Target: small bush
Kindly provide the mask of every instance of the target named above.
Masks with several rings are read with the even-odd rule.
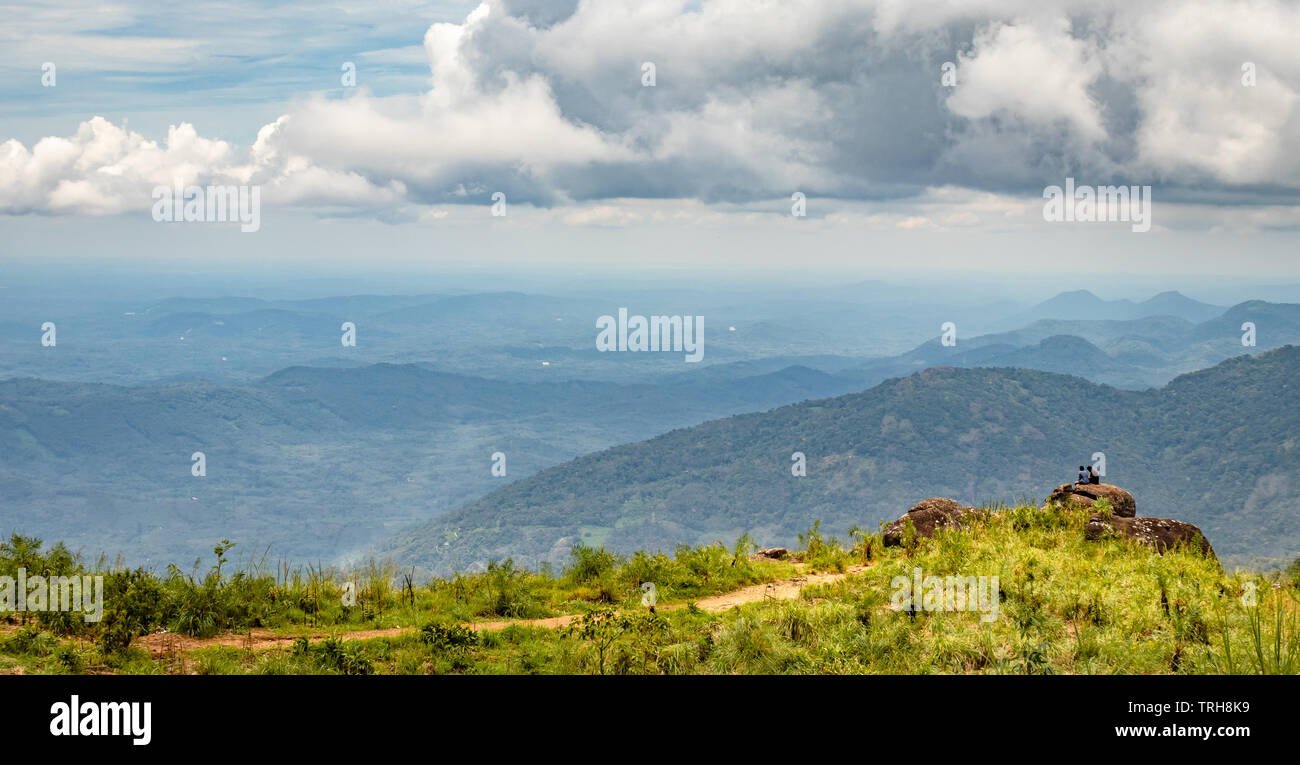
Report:
[[[44,657],[50,655],[59,645],[58,640],[49,633],[29,626],[16,629],[2,644],[5,652],[18,655],[26,655],[36,657]]]
[[[479,636],[473,631],[461,625],[444,626],[434,623],[425,625],[421,630],[420,638],[423,643],[436,653],[452,650],[464,650],[479,644]]]

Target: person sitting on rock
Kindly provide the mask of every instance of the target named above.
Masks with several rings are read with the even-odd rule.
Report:
[[[1096,472],[1092,466],[1088,466],[1089,479],[1089,483],[1094,484],[1100,484],[1100,475]]]
[[[1079,470],[1076,482],[1076,485],[1082,485],[1090,483],[1091,479],[1090,478],[1089,471],[1083,466],[1079,466]]]

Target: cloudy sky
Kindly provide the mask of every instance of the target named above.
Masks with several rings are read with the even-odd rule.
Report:
[[[494,0],[487,2],[256,3],[195,1],[175,10],[142,3],[57,2],[5,7],[0,36],[0,206],[0,257],[317,262],[584,263],[838,268],[869,275],[901,270],[1072,272],[1082,264],[1111,273],[1191,274],[1300,279],[1294,264],[1300,197],[1300,3],[1207,0],[1171,2],[915,0]],[[155,185],[257,184],[263,197],[262,231],[244,235],[231,225],[158,225],[149,214]],[[1042,189],[1068,177],[1080,184],[1152,185],[1154,227],[1141,235],[1118,223],[1044,223]],[[807,217],[790,215],[794,191],[807,196]],[[506,217],[488,212],[495,192],[506,195]],[[355,66],[355,88],[341,82],[348,62]],[[53,63],[54,87],[42,83]]]

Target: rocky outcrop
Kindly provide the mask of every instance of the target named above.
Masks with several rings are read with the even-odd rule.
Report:
[[[910,520],[916,531],[917,538],[931,538],[939,528],[962,528],[964,523],[978,517],[985,517],[986,511],[963,505],[951,499],[934,497],[923,500],[912,507],[904,516],[887,526],[883,533],[883,544],[888,547],[901,545],[906,524]]]
[[[1144,517],[1136,518],[1115,516],[1107,519],[1095,514],[1090,520],[1085,530],[1085,539],[1096,541],[1113,535],[1130,537],[1152,546],[1161,553],[1176,547],[1183,546],[1200,551],[1211,557],[1216,557],[1208,540],[1200,529],[1192,524],[1172,519]]]
[[[1044,507],[1056,506],[1061,507],[1073,504],[1089,508],[1098,500],[1104,498],[1108,500],[1114,516],[1124,518],[1133,518],[1137,515],[1134,497],[1127,491],[1114,485],[1104,484],[1064,484],[1056,488],[1047,499]]]
[[[1151,546],[1160,553],[1177,548],[1193,549],[1211,557],[1216,557],[1209,540],[1197,526],[1178,520],[1162,518],[1135,517],[1136,503],[1131,493],[1116,486],[1105,484],[1078,485],[1067,484],[1056,487],[1044,505],[1045,510],[1078,507],[1092,508],[1097,501],[1104,498],[1109,502],[1113,512],[1105,515],[1094,513],[1086,526],[1085,539],[1094,541],[1114,537],[1129,537]],[[883,533],[883,542],[886,547],[901,546],[907,523],[912,523],[918,539],[931,537],[941,528],[962,529],[972,521],[987,518],[991,511],[963,505],[951,499],[935,497],[920,501],[903,516],[886,527]]]

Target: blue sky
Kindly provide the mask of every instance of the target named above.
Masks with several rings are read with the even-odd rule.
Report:
[[[6,136],[32,144],[46,135],[67,135],[90,115],[100,114],[117,123],[123,120],[152,136],[164,135],[168,125],[188,121],[203,125],[205,135],[249,144],[260,126],[275,119],[291,99],[314,92],[338,94],[340,63],[353,60],[362,66],[359,82],[380,96],[416,92],[429,86],[429,67],[420,42],[424,30],[433,22],[462,20],[474,3],[446,1],[438,2],[384,3],[242,2],[163,4],[125,3],[108,10],[94,2],[1,6],[10,23],[0,33],[6,51],[17,51],[0,63],[0,102],[5,114]],[[41,87],[40,66],[54,61],[59,76],[56,88]]]
[[[1080,264],[1109,273],[1266,279],[1295,277],[1293,250],[1300,209],[1300,60],[1294,41],[1300,9],[1282,2],[977,2],[662,0],[513,0],[487,3],[290,3],[196,2],[177,8],[141,4],[53,3],[4,7],[0,140],[0,258],[229,261],[350,262],[364,246],[370,261],[411,268],[434,261],[611,264],[850,268],[867,276],[898,271],[1077,273]],[[255,184],[262,189],[264,229],[245,241],[225,225],[168,227],[149,218],[151,188],[178,180],[188,184]],[[1042,220],[1042,190],[1070,176],[1080,184],[1152,185],[1155,226],[1144,235],[1115,223],[1055,224]],[[340,85],[340,66],[348,60],[357,66],[357,88]],[[509,199],[506,219],[486,213],[496,191]],[[806,218],[789,215],[794,191],[808,197]],[[46,61],[58,67],[55,87],[41,85]],[[108,247],[102,232],[130,232]],[[653,88],[644,81],[647,61],[656,68]],[[950,62],[956,82],[941,79]]]

